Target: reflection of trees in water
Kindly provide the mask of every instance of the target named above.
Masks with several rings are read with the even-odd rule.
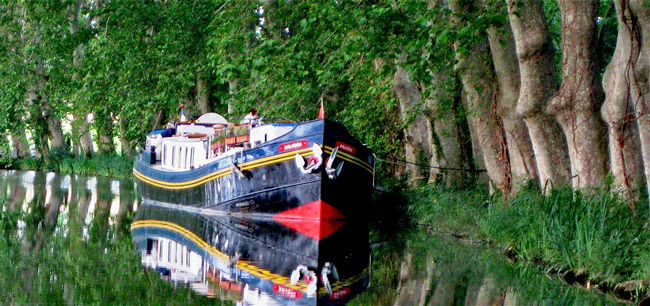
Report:
[[[368,290],[359,297],[359,301],[353,301],[350,306],[372,305],[383,306],[445,306],[452,305],[485,306],[543,305],[613,305],[617,303],[604,296],[565,285],[562,281],[550,278],[537,268],[524,266],[506,261],[506,257],[493,249],[481,245],[464,243],[453,238],[416,230],[374,248],[375,259],[373,266],[373,282]]]
[[[97,185],[92,182],[96,179],[74,176],[69,177],[42,173],[30,173],[27,180],[22,180],[24,172],[11,172],[10,175],[0,175],[0,200],[0,222],[0,305],[121,305],[206,304],[219,305],[218,301],[193,296],[182,288],[177,289],[184,294],[174,293],[168,283],[160,282],[158,274],[146,272],[141,266],[139,255],[133,247],[129,233],[128,213],[132,211],[135,192],[131,181],[120,181],[120,188],[111,191],[112,179],[97,179]]]
[[[436,256],[431,250],[427,250],[422,254],[413,254],[414,250],[407,243],[406,253],[400,267],[400,279],[398,287],[398,294],[394,306],[420,305],[425,306],[469,305],[476,306],[505,306],[505,290],[497,286],[493,278],[481,275],[481,271],[473,270],[477,267],[461,264],[455,268],[436,265]],[[420,255],[419,264],[414,263],[413,258]]]

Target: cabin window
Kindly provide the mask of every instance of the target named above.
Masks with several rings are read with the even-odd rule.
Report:
[[[166,151],[167,153],[167,145],[163,145],[162,150],[162,155],[163,153],[162,159],[164,164],[167,164],[168,162],[166,156],[167,156]]]
[[[171,165],[174,166],[175,166],[175,147],[172,147],[171,150]]]
[[[182,169],[185,166],[183,165],[185,158],[184,151],[182,147],[179,147],[179,154],[178,167]]]
[[[188,169],[188,159],[187,152],[188,154],[188,149],[186,146],[185,150],[184,159],[183,157],[184,164],[184,168]]]
[[[172,244],[170,240],[168,243],[168,252],[167,256],[168,254],[167,262],[171,262],[172,255],[171,251],[172,253]]]
[[[173,254],[174,258],[174,263],[177,263],[178,261],[177,255],[178,253],[178,243],[174,243],[174,250]]]
[[[190,253],[189,249],[187,250],[186,251],[186,264],[189,268],[190,264]]]
[[[183,250],[184,247],[181,247],[179,251],[180,253],[180,264],[183,265],[184,265],[184,261]]]
[[[177,166],[178,168],[182,168],[182,162],[184,158],[184,156],[182,156],[183,150],[182,150],[183,148],[182,147],[178,147],[178,154]]]
[[[191,169],[194,165],[194,162],[195,148],[191,148],[190,153],[190,167]]]

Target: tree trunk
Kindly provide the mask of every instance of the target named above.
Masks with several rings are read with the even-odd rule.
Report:
[[[570,176],[570,165],[566,140],[560,127],[554,119],[545,112],[547,104],[557,90],[557,81],[554,63],[554,47],[544,19],[544,13],[541,1],[531,0],[516,1],[512,0],[507,0],[510,20],[516,45],[521,81],[517,105],[517,112],[522,115],[529,131],[536,162],[540,184],[543,191],[547,194],[551,189],[568,183]]]
[[[26,69],[25,74],[28,86],[27,93],[27,98],[28,112],[29,116],[26,120],[32,131],[32,140],[35,145],[37,159],[49,155],[49,151],[45,120],[42,115],[39,98],[38,87],[38,83],[39,79],[37,75],[39,69]],[[42,64],[39,64],[40,58],[34,58],[33,55],[27,52],[28,46],[38,46],[40,39],[38,35],[38,24],[30,20],[24,7],[22,14],[23,20],[21,30],[21,45],[24,50],[24,64],[28,67],[38,66],[42,67]],[[34,37],[30,37],[32,30]]]
[[[426,169],[432,159],[437,161],[437,156],[435,156],[435,150],[432,150],[431,125],[428,119],[421,111],[422,105],[422,96],[420,91],[412,80],[410,80],[410,74],[404,69],[398,66],[394,78],[393,89],[399,101],[402,120],[408,125],[404,131],[406,140],[405,145],[406,172],[409,177],[409,184],[414,186],[427,180],[430,169]]]
[[[432,79],[431,94],[426,101],[427,114],[432,125],[433,144],[437,159],[432,161],[431,166],[440,168],[432,168],[432,172],[429,178],[429,182],[438,179],[434,174],[438,173],[443,175],[442,182],[445,187],[452,188],[465,188],[468,184],[468,176],[464,169],[470,169],[467,157],[462,143],[470,139],[463,139],[464,135],[460,125],[460,121],[465,120],[458,113],[458,109],[460,102],[459,93],[460,87],[456,86],[457,92],[450,92],[445,90],[443,84],[449,76],[441,72],[431,72]]]
[[[606,173],[605,134],[604,124],[600,117],[597,113],[601,105],[602,96],[600,85],[598,81],[596,50],[596,21],[598,9],[598,0],[587,1],[581,0],[559,0],[562,18],[563,66],[562,83],[559,91],[550,103],[549,109],[556,117],[562,128],[567,139],[571,164],[572,184],[574,188],[585,189],[597,188],[603,186]]]
[[[115,147],[113,139],[113,122],[112,117],[109,112],[104,111],[95,112],[94,120],[97,131],[98,137],[98,150],[100,154],[110,153],[115,151]]]
[[[77,118],[76,120],[79,120],[78,130],[79,136],[78,134],[79,140],[80,153],[86,156],[90,156],[91,153],[94,152],[94,146],[92,141],[92,137],[90,131],[90,127],[87,113],[82,116],[84,117]]]
[[[30,155],[29,146],[27,142],[27,137],[24,129],[21,128],[17,131],[11,131],[10,133],[13,146],[15,150],[15,157],[21,158]]]
[[[608,127],[609,152],[611,172],[614,178],[613,191],[623,193],[630,201],[635,198],[634,192],[643,180],[643,162],[638,135],[637,126],[634,120],[634,104],[638,103],[638,99],[640,90],[634,72],[636,62],[639,56],[640,46],[638,28],[633,23],[633,16],[627,0],[615,0],[618,23],[618,32],[616,48],[612,59],[607,67],[603,77],[603,86],[605,90],[606,98],[601,113]]]
[[[24,10],[24,17],[21,36],[22,43],[25,48],[25,62],[34,69],[28,72],[31,85],[29,86],[28,99],[28,103],[30,106],[31,122],[34,126],[35,140],[40,157],[49,154],[48,145],[50,140],[52,149],[61,149],[65,147],[64,138],[59,119],[56,112],[50,103],[47,91],[47,76],[45,70],[45,65],[41,56],[32,50],[39,50],[42,48],[41,44],[40,29],[41,25],[38,19],[28,15],[26,7]]]
[[[48,137],[51,142],[51,149],[58,150],[64,149],[65,145],[63,133],[58,115],[50,103],[47,91],[47,78],[43,61],[40,57],[36,59],[36,66],[37,88],[36,86],[40,111],[44,119],[48,130]]]
[[[209,104],[209,89],[207,86],[207,82],[205,78],[199,75],[197,75],[195,88],[196,92],[197,107],[202,115],[211,111],[211,108]]]
[[[38,100],[39,99],[36,85],[31,85],[28,91],[28,99],[27,99],[30,110],[30,117],[28,120],[32,129],[32,140],[35,145],[36,151],[36,158],[42,158],[49,155],[49,150],[46,124],[45,119],[40,111],[40,104]]]
[[[483,160],[490,180],[494,187],[500,190],[504,197],[510,196],[512,192],[510,163],[506,138],[504,134],[502,119],[498,115],[498,110],[495,97],[495,83],[494,76],[490,63],[485,63],[484,59],[490,58],[487,41],[472,42],[469,46],[470,51],[465,54],[461,52],[460,42],[455,42],[456,55],[458,62],[455,68],[461,79],[467,100],[468,122],[476,140],[481,148]],[[454,12],[464,14],[468,8],[461,6],[460,1],[452,1],[449,6]]]
[[[488,36],[492,58],[499,87],[497,102],[503,122],[508,149],[514,192],[528,181],[538,181],[536,166],[532,145],[527,128],[522,116],[516,112],[516,109],[520,87],[520,77],[514,42],[509,24],[502,28],[488,28]]]
[[[120,138],[121,150],[122,154],[128,157],[133,157],[135,153],[127,136],[126,129],[128,124],[127,119],[123,116],[121,116],[119,120]]]
[[[624,14],[627,4],[634,18],[626,18],[625,22],[635,41],[630,42],[639,44],[639,54],[637,59],[631,59],[635,66],[630,68],[634,73],[629,76],[634,78],[630,80],[630,84],[635,86],[631,87],[631,102],[635,109],[636,113],[641,145],[646,183],[647,190],[650,190],[650,8],[645,0],[618,0],[616,3],[622,7],[620,13],[617,6],[617,14]],[[619,15],[619,25],[621,23]],[[638,89],[638,93],[633,91]],[[628,48],[635,48],[631,46]]]
[[[84,108],[76,107],[75,109],[75,115],[72,124],[75,127],[72,132],[73,140],[75,143],[76,154],[88,156],[94,151],[92,142],[92,138],[89,129],[89,125],[88,114]],[[73,65],[75,69],[71,79],[75,80],[79,80],[81,77],[79,73],[84,67],[83,57],[84,51],[84,45],[80,44],[73,50]],[[70,31],[72,35],[76,34],[78,30],[78,18],[84,2],[77,0],[74,7],[71,10]],[[86,28],[90,28],[90,18],[87,18],[85,25]],[[80,104],[79,100],[75,102]]]
[[[43,107],[44,112],[47,123],[51,144],[51,149],[62,150],[67,150],[65,144],[65,140],[62,129],[60,120],[58,116],[54,110],[49,104],[49,102],[44,102]]]
[[[228,100],[232,100],[235,93],[237,89],[237,85],[238,81],[236,80],[228,80],[229,88],[229,93],[230,99]],[[231,101],[228,102],[227,113],[230,115],[234,114],[234,106]]]

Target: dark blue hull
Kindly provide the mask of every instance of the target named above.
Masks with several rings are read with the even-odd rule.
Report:
[[[138,180],[139,189],[144,200],[153,202],[187,206],[201,210],[216,210],[230,213],[266,216],[273,216],[292,210],[296,210],[286,216],[322,219],[345,219],[363,216],[373,188],[374,159],[370,150],[354,139],[341,124],[327,120],[318,120],[298,124],[288,133],[275,139],[193,170],[178,172],[155,169],[146,154],[137,159],[134,166],[134,174]],[[339,151],[332,165],[340,169],[335,179],[326,173],[324,164],[307,174],[296,165],[295,157],[298,153],[307,160],[313,157],[312,147],[315,143],[322,148],[324,162],[335,148]],[[299,206],[310,206],[300,211]]]

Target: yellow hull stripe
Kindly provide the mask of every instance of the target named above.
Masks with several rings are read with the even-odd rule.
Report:
[[[346,161],[348,161],[359,166],[363,168],[371,173],[374,173],[374,170],[372,166],[366,162],[350,154],[343,151],[340,148],[337,154],[337,158],[340,158]],[[330,155],[334,148],[329,146],[325,146],[324,151]]]
[[[181,182],[168,182],[155,179],[147,176],[141,173],[134,168],[133,171],[134,176],[140,180],[154,186],[165,189],[177,190],[195,187],[206,183],[212,180],[228,175],[232,173],[232,169],[228,167],[189,181]],[[307,148],[279,154],[239,164],[242,170],[248,170],[264,166],[291,160],[294,159],[296,154],[299,154],[306,157],[312,154],[312,148]],[[366,162],[354,156],[339,150],[337,157],[357,165],[373,174],[374,169]],[[331,154],[333,148],[325,145],[324,150],[327,154]]]
[[[220,251],[189,230],[181,226],[171,222],[156,220],[139,220],[133,222],[130,230],[149,227],[167,229],[178,233],[189,239],[198,245],[202,249],[206,251],[213,256],[223,260],[231,260],[230,256]],[[307,289],[307,284],[301,283],[291,284],[289,278],[258,267],[245,260],[239,259],[236,266],[240,270],[263,279],[271,281],[274,283],[305,293]],[[345,280],[337,281],[332,284],[332,290],[337,291],[345,287],[352,285],[367,276],[369,270],[366,268],[360,273]],[[319,291],[319,295],[327,294],[325,288],[321,287]]]
[[[275,155],[264,158],[258,159],[240,164],[242,170],[247,170],[276,163],[282,162],[294,159],[296,154],[299,154],[305,157],[309,156],[313,153],[311,148],[307,148]]]
[[[222,169],[209,174],[204,176],[190,181],[184,182],[167,182],[154,179],[143,174],[139,172],[134,168],[133,171],[134,176],[140,180],[155,186],[167,189],[185,189],[190,188],[201,185],[207,182],[227,175],[232,173],[232,169],[228,168]]]
[[[139,221],[135,221],[131,226],[131,230],[139,228],[148,227],[167,229],[178,233],[193,241],[195,243],[201,248],[217,258],[224,260],[230,260],[230,256],[220,251],[200,238],[195,234],[179,225],[170,222],[154,220],[141,220]],[[239,260],[236,266],[241,270],[266,280],[270,280],[286,287],[304,292],[306,291],[307,285],[303,283],[299,283],[292,285],[289,278],[260,268],[253,265],[244,260]]]

